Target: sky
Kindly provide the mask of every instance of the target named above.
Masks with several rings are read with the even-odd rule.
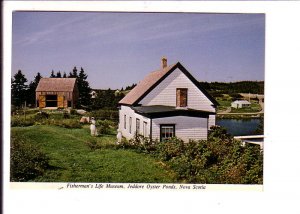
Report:
[[[82,67],[87,75],[90,86],[94,89],[116,89],[137,83],[149,73],[160,68],[161,64],[161,59],[164,55],[168,60],[168,64],[173,64],[179,61],[198,81],[216,82],[230,82],[247,80],[256,81],[264,80],[265,27],[265,14],[214,14],[192,13],[131,13],[87,12],[13,12],[12,39],[12,76],[20,69],[30,82],[39,71],[43,77],[49,77],[52,70],[69,73],[76,66],[78,70]]]

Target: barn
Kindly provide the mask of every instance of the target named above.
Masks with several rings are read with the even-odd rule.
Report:
[[[63,108],[73,108],[76,106],[78,99],[79,94],[76,81],[76,78],[41,78],[38,85],[36,89],[36,106],[40,108],[52,107]]]

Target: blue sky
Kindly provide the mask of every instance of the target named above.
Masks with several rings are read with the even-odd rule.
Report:
[[[140,81],[148,73],[159,68],[161,56],[167,56],[169,65],[179,61],[200,81],[221,81],[225,82],[247,80],[264,80],[265,16],[261,14],[216,14],[184,13],[124,13],[82,12],[13,12],[12,76],[20,69],[30,82],[38,71],[45,77],[49,76],[52,70],[69,73],[75,65],[78,68],[83,67],[88,76],[88,80],[92,88],[110,88],[114,89],[124,87]]]

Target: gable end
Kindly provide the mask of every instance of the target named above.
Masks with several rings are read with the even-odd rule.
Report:
[[[182,66],[180,62],[177,62],[167,73],[154,84],[141,96],[131,105],[135,106],[139,106],[139,102],[145,97],[156,87],[165,79],[176,69],[179,68],[198,89],[213,103],[214,107],[220,104],[209,94],[208,93],[193,76]]]

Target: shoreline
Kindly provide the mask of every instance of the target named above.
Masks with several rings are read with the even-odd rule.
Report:
[[[262,118],[264,117],[264,113],[262,112],[257,112],[255,113],[217,113],[216,116],[217,119],[257,119]]]

